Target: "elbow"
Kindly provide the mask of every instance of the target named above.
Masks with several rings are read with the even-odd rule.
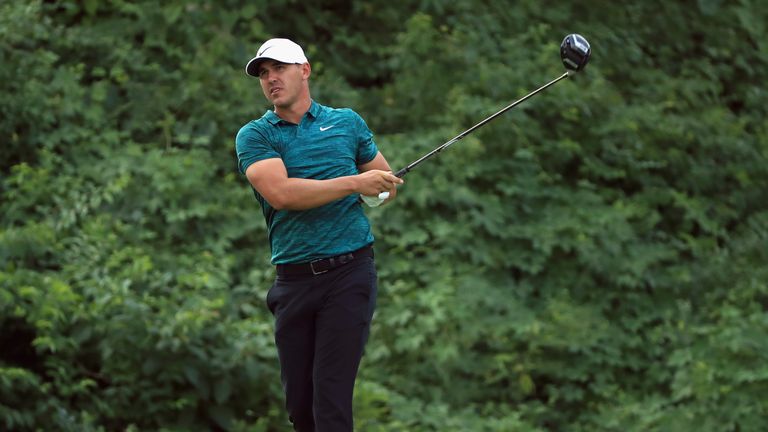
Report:
[[[281,210],[296,210],[295,204],[289,195],[285,193],[275,193],[268,197],[264,197],[273,209],[280,211]]]
[[[300,202],[297,198],[297,195],[293,189],[284,185],[280,185],[274,184],[267,187],[263,187],[260,193],[262,196],[272,208],[279,211],[282,210],[298,210],[300,206]]]
[[[289,210],[289,206],[287,202],[281,197],[271,197],[273,198],[268,198],[266,199],[272,208],[279,211],[280,210]]]

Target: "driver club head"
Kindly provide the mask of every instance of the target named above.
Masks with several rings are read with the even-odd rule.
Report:
[[[583,70],[589,60],[591,53],[591,48],[589,42],[582,36],[578,34],[568,34],[561,43],[560,49],[561,59],[564,65],[569,72],[577,72]]]

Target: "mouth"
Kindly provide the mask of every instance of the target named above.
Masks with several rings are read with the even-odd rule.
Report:
[[[270,96],[276,96],[277,93],[283,89],[280,87],[275,87],[270,90]]]

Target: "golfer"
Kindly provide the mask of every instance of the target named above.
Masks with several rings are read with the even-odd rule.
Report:
[[[389,164],[379,151],[364,120],[351,109],[326,107],[311,99],[309,85],[311,67],[301,47],[288,39],[269,39],[246,65],[246,74],[258,78],[265,97],[275,106],[258,119],[246,123],[237,134],[236,147],[239,169],[247,178],[261,207],[268,229],[272,263],[276,265],[276,278],[267,295],[267,306],[275,318],[275,336],[288,415],[296,431],[340,432],[353,430],[352,398],[354,384],[368,334],[377,296],[377,286],[371,227],[358,200],[358,195],[375,196],[384,191],[391,193],[385,204],[397,196],[396,186],[403,181],[392,174]]]

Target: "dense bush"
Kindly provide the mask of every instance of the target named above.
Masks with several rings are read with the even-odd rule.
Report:
[[[402,2],[171,2],[11,1],[0,3],[0,330],[0,430],[193,430],[286,431],[271,317],[262,302],[273,277],[262,215],[234,161],[234,135],[242,124],[268,110],[257,83],[243,74],[243,66],[264,38],[288,35],[304,45],[313,66],[312,95],[323,104],[355,107],[367,120],[390,163],[398,169],[507,104],[562,73],[557,47],[565,33],[581,32],[593,43],[593,59],[587,69],[505,114],[408,175],[396,204],[368,211],[375,228],[380,280],[379,305],[355,397],[357,428],[362,431],[753,431],[768,430],[768,235],[767,13],[758,2],[647,2],[635,5],[557,4],[454,1]]]

